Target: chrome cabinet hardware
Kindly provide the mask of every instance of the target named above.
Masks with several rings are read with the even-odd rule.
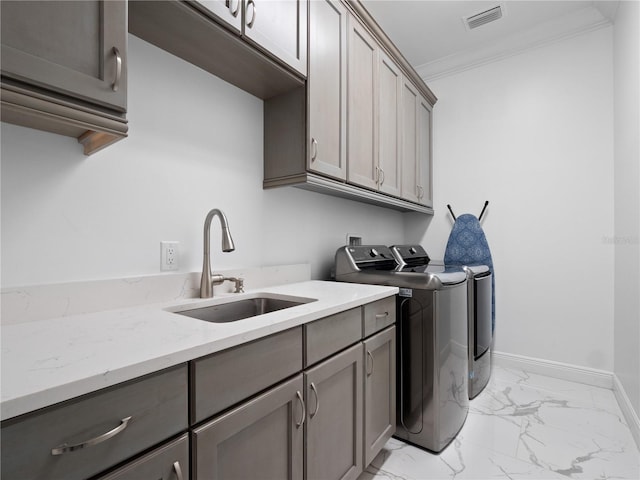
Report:
[[[379,184],[381,187],[384,183],[385,177],[384,170],[381,168],[379,168],[380,173],[381,175],[381,179],[379,180]]]
[[[310,417],[313,417],[318,413],[319,409],[319,398],[316,386],[313,382],[311,382],[310,387],[313,392],[314,392],[316,403],[316,407],[313,413],[310,413]]]
[[[181,467],[179,461],[177,461],[173,463],[173,467],[176,474],[176,479],[179,480],[184,480],[184,479]]]
[[[62,444],[52,449],[51,454],[55,456],[60,455],[82,449],[96,445],[101,443],[117,435],[126,429],[132,417],[130,416],[121,420],[120,425],[113,429],[103,434],[86,441],[74,445]]]
[[[314,138],[313,137],[311,141],[312,145],[312,151],[311,160],[312,162],[316,160],[318,151],[318,143],[316,139]]]
[[[226,4],[231,14],[234,18],[237,17],[240,10],[240,0],[227,0]],[[234,10],[233,5],[235,5],[235,9]]]
[[[246,6],[245,15],[247,15],[250,8],[251,6],[252,13],[251,20],[246,24],[248,28],[252,28],[253,25],[255,21],[257,15],[257,11],[256,6],[254,0],[249,0]]]
[[[116,72],[114,81],[112,85],[112,89],[114,92],[118,91],[121,77],[122,73],[122,58],[118,48],[114,46],[112,50],[115,56],[116,64]]]
[[[389,316],[389,312],[383,312],[385,313],[376,314],[375,317],[377,319],[384,318]]]
[[[373,374],[374,370],[374,359],[370,350],[367,350],[366,352],[367,356],[371,361],[371,368],[370,372],[367,368],[367,376],[371,376]]]
[[[300,403],[302,409],[302,413],[300,422],[296,422],[296,427],[300,427],[304,424],[306,417],[306,409],[304,401],[302,395],[300,391],[296,391],[296,395]]]

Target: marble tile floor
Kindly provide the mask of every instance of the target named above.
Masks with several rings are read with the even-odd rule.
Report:
[[[551,479],[584,479],[593,480],[616,479],[640,480],[640,453],[611,390],[557,379],[513,369],[495,367],[489,385],[471,402],[467,421],[456,438],[440,455],[432,454],[392,438],[358,480],[432,480],[449,479],[453,480],[526,479],[544,480]]]

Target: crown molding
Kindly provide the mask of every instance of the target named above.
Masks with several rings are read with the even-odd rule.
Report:
[[[554,19],[537,26],[499,40],[466,50],[416,67],[415,69],[422,79],[427,83],[434,80],[468,70],[553,43],[585,33],[612,25],[611,19],[602,15],[598,9],[592,6],[578,10],[571,14]]]

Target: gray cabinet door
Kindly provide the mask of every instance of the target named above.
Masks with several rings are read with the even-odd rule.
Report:
[[[307,0],[193,0],[193,5],[228,26],[234,31],[242,35],[260,48],[293,68],[305,76],[307,72]]]
[[[303,480],[303,426],[305,417],[302,393],[303,385],[302,374],[293,379],[276,387],[194,430],[192,439],[194,480],[243,480],[257,478],[268,480]]]
[[[193,3],[198,9],[206,11],[209,15],[213,15],[218,20],[229,26],[238,33],[241,33],[242,27],[242,0],[193,0]]]
[[[401,192],[404,199],[418,203],[419,202],[418,173],[418,157],[417,144],[419,123],[417,118],[419,97],[418,91],[408,80],[403,78],[401,99],[402,103],[402,187]]]
[[[431,140],[432,126],[432,106],[421,96],[418,102],[418,111],[417,115],[418,123],[418,143],[417,147],[418,169],[418,184],[419,202],[425,205],[433,207],[432,194],[432,144]]]
[[[265,50],[292,67],[303,75],[307,75],[307,0],[246,0],[245,4],[244,35]]]
[[[377,128],[378,136],[378,165],[381,177],[378,188],[383,192],[395,196],[401,196],[401,131],[400,127],[401,117],[401,101],[402,75],[399,67],[380,48],[378,60],[378,124]]]
[[[396,376],[395,362],[396,358],[395,337],[395,326],[394,326],[375,335],[364,342],[365,355],[364,398],[364,464],[369,465],[395,431],[396,423]]]
[[[368,188],[377,190],[381,176],[378,166],[378,155],[376,126],[377,110],[377,69],[378,47],[376,42],[372,36],[354,17],[350,17],[348,23],[349,33],[348,56],[348,101],[347,160],[347,178],[348,182]]]
[[[105,106],[121,112],[126,111],[127,77],[127,54],[126,47],[127,25],[127,3],[123,0],[97,1],[12,1],[2,0],[1,5],[2,76],[59,93],[77,99]]]
[[[305,480],[343,480],[356,479],[363,469],[362,440],[362,372],[363,352],[362,343],[358,344],[305,372],[305,394],[307,409],[305,464]]]
[[[347,11],[344,5],[334,0],[314,0],[309,3],[309,71],[307,83],[308,93],[309,138],[307,167],[309,171],[321,173],[342,180],[346,180],[346,51]]]

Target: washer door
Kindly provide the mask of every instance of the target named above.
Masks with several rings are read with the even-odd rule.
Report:
[[[489,349],[492,339],[492,304],[491,306],[492,296],[491,286],[492,274],[486,276],[474,279],[475,292],[474,319],[474,359],[478,359]]]

